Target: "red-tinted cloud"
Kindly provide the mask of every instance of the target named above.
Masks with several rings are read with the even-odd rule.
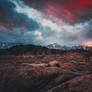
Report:
[[[57,18],[62,18],[67,21],[72,22],[77,21],[79,18],[84,17],[86,16],[86,14],[88,17],[92,15],[88,15],[87,13],[92,11],[92,1],[90,0],[70,0],[64,1],[66,0],[51,0],[49,1],[48,1],[47,6],[45,6],[48,11],[49,11],[49,15],[50,14]]]
[[[24,34],[23,29],[24,31],[24,27],[21,27],[20,30],[21,34]]]
[[[7,30],[7,29],[4,25],[0,24],[0,29],[3,30]]]

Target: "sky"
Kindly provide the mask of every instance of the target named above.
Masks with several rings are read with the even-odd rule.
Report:
[[[46,46],[50,44],[57,43],[57,44],[70,46],[77,45],[81,45],[85,44],[86,46],[89,42],[91,45],[92,37],[92,0],[0,0],[0,42],[1,42],[22,43],[27,44],[39,45]]]

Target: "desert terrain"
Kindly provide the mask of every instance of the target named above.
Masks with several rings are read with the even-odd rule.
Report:
[[[50,49],[43,47],[38,46],[34,46],[30,45],[31,46],[15,46],[9,49],[0,51],[0,92],[92,92],[92,50],[71,50],[67,51]],[[58,66],[53,64],[53,62],[56,62],[60,65]]]

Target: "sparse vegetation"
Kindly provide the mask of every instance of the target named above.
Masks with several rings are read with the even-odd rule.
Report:
[[[89,50],[72,50],[68,51],[56,50],[50,50],[46,48],[42,47],[28,46],[18,46],[5,50],[4,49],[3,54],[1,50],[0,53],[0,92],[62,92],[92,92],[92,53],[91,49]],[[57,64],[58,62],[60,66],[58,68]],[[50,64],[50,67],[46,65]]]

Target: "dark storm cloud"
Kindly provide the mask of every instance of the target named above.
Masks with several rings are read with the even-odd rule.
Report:
[[[0,41],[13,42],[28,43],[40,45],[46,45],[54,43],[57,43],[63,45],[69,45],[76,44],[80,43],[80,39],[82,41],[86,40],[84,38],[92,39],[91,32],[92,34],[92,28],[91,26],[92,22],[91,22],[87,20],[91,20],[92,16],[91,8],[92,8],[89,4],[81,3],[82,7],[81,6],[77,6],[79,5],[79,1],[84,1],[82,0],[42,0],[0,0],[0,37]],[[74,20],[75,24],[68,24],[72,21],[70,20]],[[22,35],[21,33],[22,29],[24,33]],[[67,20],[67,22],[63,21],[61,20]],[[52,16],[52,17],[49,16],[53,15]],[[7,31],[10,30],[10,32]],[[22,2],[23,1],[25,2]],[[79,23],[80,22],[82,23]]]
[[[3,23],[3,22],[6,23],[9,21],[10,17],[13,17],[10,15],[12,15],[11,11],[12,13],[12,8],[15,6],[7,0],[0,0],[0,22]]]
[[[15,12],[14,9],[16,7],[13,3],[8,0],[0,0],[0,24],[1,24],[9,28],[9,29],[12,28],[16,27],[14,28],[19,27],[24,27],[24,25],[27,29],[32,30],[33,30],[38,27],[38,24],[34,21],[31,19],[29,20],[25,15],[21,14]]]
[[[39,27],[39,24],[35,21],[31,19],[30,19],[26,16],[24,14],[18,13],[14,10],[16,7],[17,6],[10,1],[14,1],[13,0],[9,1],[11,0],[0,0],[0,43],[1,41],[8,42],[17,42],[22,43],[20,42],[25,43],[26,41],[24,40],[27,40],[22,33],[25,31],[33,31]],[[30,41],[30,43],[33,43],[33,36],[30,35],[29,39],[30,38],[31,38]]]
[[[85,35],[88,39],[92,39],[92,28],[90,31],[89,29]]]
[[[83,32],[83,35],[87,38],[92,40],[92,21],[90,21],[87,27],[85,32]]]
[[[45,11],[45,10],[50,8],[48,8],[49,4],[50,6],[55,8],[56,9],[55,12],[53,10],[52,13],[53,11],[55,15],[56,12],[58,18],[59,17],[63,17],[63,19],[68,20],[68,22],[74,21],[79,22],[87,20],[90,20],[92,17],[92,9],[91,5],[87,6],[89,5],[84,5],[82,8],[84,9],[81,11],[81,10],[78,5],[79,1],[83,1],[81,0],[66,0],[68,1],[62,0],[57,0],[59,1],[55,0],[21,0],[23,1],[28,5],[31,7],[35,8],[36,9]],[[21,14],[15,12],[14,9],[16,6],[11,2],[9,1],[11,0],[0,0],[0,24],[4,23],[3,24],[5,25],[6,23],[6,27],[12,28],[15,27],[22,27],[24,26],[31,30],[33,30],[39,26],[36,22],[31,19],[29,21],[28,19],[25,15]],[[69,13],[69,12],[66,12],[65,9],[66,9],[70,11],[71,15]],[[16,1],[20,2],[18,0]],[[82,15],[81,13],[83,11]],[[69,14],[70,16],[69,18]],[[30,26],[31,24],[31,28]],[[10,25],[7,25],[8,24]]]
[[[79,22],[83,22],[87,20],[90,20],[92,17],[92,1],[90,0],[23,0],[28,6],[29,4],[29,6],[34,8],[45,12],[45,14],[47,9],[47,11],[52,9],[50,8],[53,8],[53,10],[49,12],[53,15],[53,16],[61,18],[65,19],[63,20],[71,23],[73,22],[74,23]]]
[[[26,4],[34,8],[39,10],[43,10],[44,9],[46,4],[48,1],[49,0],[23,0]]]

